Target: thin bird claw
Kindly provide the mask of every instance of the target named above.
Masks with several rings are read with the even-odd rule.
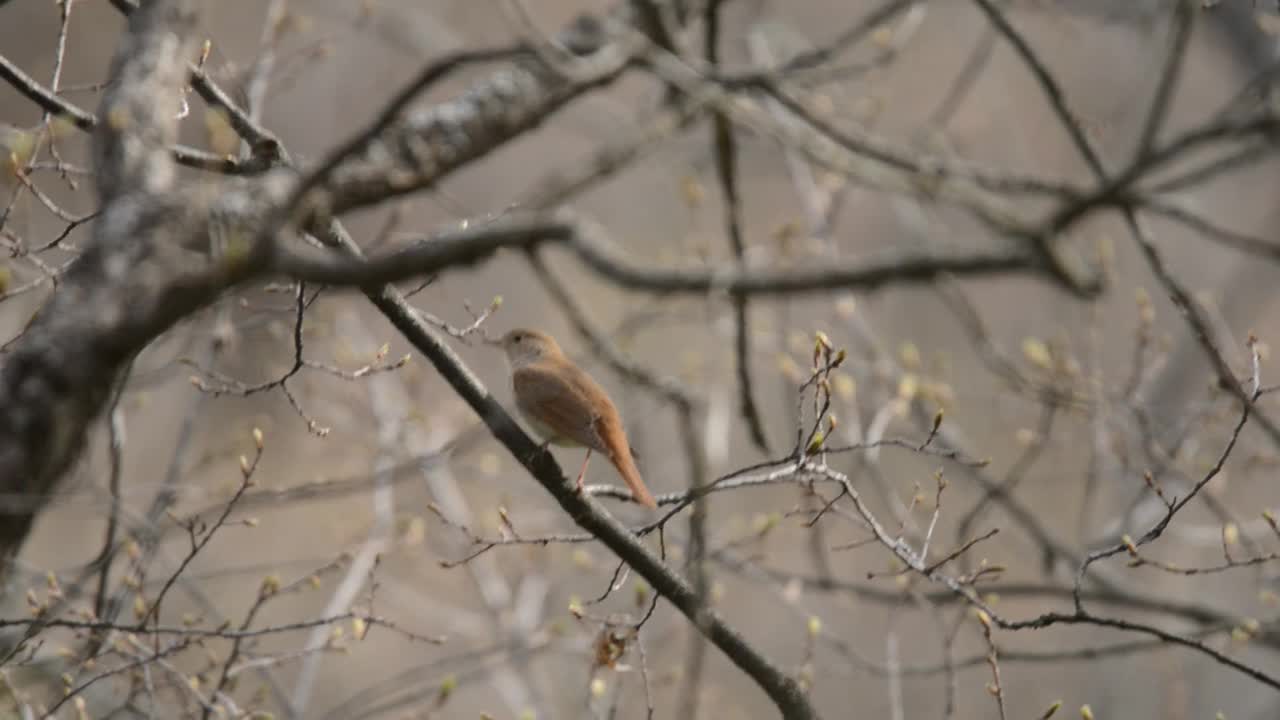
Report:
[[[584,491],[584,479],[585,475],[591,455],[591,449],[588,447],[583,463],[576,481],[576,491],[580,496]]]

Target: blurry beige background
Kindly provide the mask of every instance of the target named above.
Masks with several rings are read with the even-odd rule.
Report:
[[[569,615],[570,599],[599,596],[617,563],[597,544],[497,548],[462,567],[439,567],[466,554],[468,543],[426,507],[469,513],[477,534],[496,536],[502,506],[522,535],[573,531],[572,524],[500,448],[475,433],[475,418],[419,357],[400,370],[352,381],[306,371],[289,383],[305,412],[331,432],[318,438],[279,392],[210,398],[194,389],[179,358],[207,359],[210,327],[224,332],[214,366],[251,384],[278,376],[292,363],[290,293],[247,292],[172,332],[143,355],[123,406],[127,424],[124,484],[127,506],[140,513],[173,471],[180,516],[225,499],[239,478],[235,457],[252,451],[251,427],[266,433],[259,488],[284,490],[320,481],[351,479],[354,490],[337,496],[254,502],[234,514],[259,523],[222,529],[167,600],[164,617],[216,612],[238,623],[269,573],[290,582],[364,546],[375,526],[375,503],[392,501],[395,519],[377,571],[373,611],[416,633],[449,636],[444,646],[414,643],[378,628],[344,652],[278,663],[271,672],[286,697],[308,678],[312,689],[303,717],[518,717],[561,718],[586,716],[594,627]],[[825,88],[838,120],[860,122],[903,144],[939,142],[986,167],[1087,181],[1087,175],[1028,72],[1000,40],[944,129],[931,121],[988,26],[973,4],[953,1],[920,4],[919,24],[890,63]],[[933,615],[909,601],[885,605],[838,593],[801,592],[711,563],[715,600],[725,617],[785,668],[806,663],[808,618],[821,617],[823,635],[813,654],[813,700],[826,717],[888,718],[898,696],[906,718],[943,717],[947,700],[939,643],[960,617],[955,656],[980,659],[985,650],[977,624],[954,604]],[[373,117],[384,100],[429,59],[452,48],[502,44],[518,34],[499,2],[350,2],[293,0],[263,118],[299,158],[314,159]],[[1176,415],[1208,395],[1209,373],[1118,222],[1096,218],[1073,231],[1086,253],[1102,240],[1114,247],[1113,290],[1094,304],[1077,301],[1038,279],[1000,278],[964,282],[995,341],[1017,359],[1026,337],[1053,341],[1113,385],[1123,384],[1132,363],[1139,286],[1155,297],[1157,329],[1182,371],[1152,401]],[[1006,660],[1000,668],[1010,717],[1037,717],[1057,699],[1068,717],[1088,703],[1098,718],[1272,718],[1280,711],[1274,692],[1187,650],[1165,648],[1137,654],[1053,662]],[[1164,16],[1138,4],[1014,2],[1009,13],[1046,59],[1092,137],[1115,159],[1130,154],[1166,47]],[[661,87],[635,72],[615,86],[573,104],[545,125],[449,179],[441,188],[399,202],[398,239],[503,209],[531,194],[555,171],[576,171],[597,148],[637,130],[661,99]],[[590,314],[639,363],[687,381],[729,418],[726,452],[709,421],[711,476],[761,460],[736,412],[730,306],[720,298],[665,300],[615,291],[563,254],[552,263]],[[637,263],[723,263],[729,254],[705,121],[570,203],[603,223]],[[910,342],[924,359],[922,377],[950,388],[946,420],[1001,478],[1020,454],[1019,431],[1038,427],[1040,409],[988,372],[943,296],[927,286],[857,296],[855,314],[893,355]],[[491,330],[530,324],[550,329],[611,390],[622,409],[654,492],[682,490],[688,482],[671,410],[650,394],[630,387],[589,355],[521,257],[512,253],[478,269],[447,273],[413,298],[415,305],[459,326],[501,294]],[[805,368],[815,329],[849,350],[858,393],[835,412],[865,425],[891,399],[898,378],[879,378],[862,361],[868,348],[833,296],[752,303],[754,386],[775,452],[794,442],[795,384],[784,377],[782,356]],[[1078,549],[1102,532],[1142,486],[1135,471],[1102,478],[1092,507],[1081,506],[1094,432],[1087,416],[1062,410],[1054,418],[1051,440],[1016,492],[1046,527]],[[1244,369],[1246,333],[1278,343],[1268,309],[1274,269],[1157,222],[1160,243],[1181,281],[1227,309],[1231,359]],[[835,254],[846,259],[883,247],[945,246],[985,239],[963,214],[855,187],[844,193],[831,236]],[[794,487],[720,493],[710,502],[711,541],[773,568],[812,574],[811,529],[789,516],[762,540],[750,540],[770,513],[788,513],[803,501]],[[100,439],[37,528],[21,559],[34,572],[78,569],[99,551],[104,523],[105,441]],[[729,64],[747,63],[746,32],[764,28],[777,43],[823,43],[876,5],[866,2],[744,0],[728,6],[723,55]],[[804,227],[804,210],[775,141],[740,133],[746,237],[754,257],[773,258],[788,224]],[[311,309],[305,327],[308,359],[351,369],[369,362],[384,342],[392,359],[409,351],[393,330],[355,296],[330,291]],[[1245,40],[1201,16],[1169,126],[1201,122],[1251,75]],[[1269,160],[1186,195],[1188,203],[1235,229],[1269,237],[1274,225],[1276,167]],[[1268,570],[1184,578],[1145,569],[1127,571],[1112,562],[1135,587],[1256,617],[1275,612],[1259,602]],[[207,2],[204,31],[214,44],[209,67],[229,84],[254,61],[262,32],[262,1]],[[63,85],[101,82],[123,22],[105,2],[81,0],[72,17]],[[48,1],[15,0],[0,10],[0,53],[47,81],[58,12]],[[674,717],[690,628],[662,602],[643,634],[657,717]],[[1277,501],[1270,447],[1249,431],[1216,496],[1247,519]],[[702,718],[776,717],[767,697],[712,648],[700,693]],[[998,508],[976,524],[1002,530],[971,557],[1009,566],[1005,581],[1046,582],[1036,545]],[[1068,627],[995,635],[1004,652],[1045,652],[1139,639],[1099,629]],[[1178,521],[1188,529],[1157,548],[1187,565],[1222,558],[1213,518],[1194,504]],[[877,467],[904,502],[917,482],[930,497],[937,459],[885,450]],[[268,624],[321,615],[345,573],[324,573],[321,587],[271,602],[259,621]],[[957,669],[954,718],[995,717],[984,661]],[[830,553],[833,574],[856,583],[892,567],[882,547]],[[608,673],[598,712],[620,691],[617,718],[645,717],[639,672]],[[502,359],[485,347],[456,347],[499,398],[509,398]],[[460,437],[467,439],[449,461],[402,467],[380,496],[374,490],[378,462],[404,463]],[[63,226],[27,197],[11,219],[29,237],[52,237]],[[528,2],[546,32],[605,3]],[[0,304],[4,338],[18,331],[41,299],[36,292]],[[0,122],[34,126],[40,114],[6,87],[0,87]],[[1280,671],[1276,654],[1216,637],[1208,642],[1270,672]],[[169,536],[150,579],[162,580],[187,550],[181,532]],[[1214,456],[1225,437],[1222,423],[1201,431],[1189,468]],[[350,218],[353,235],[367,243],[386,224],[388,208]],[[946,502],[959,513],[979,495],[957,472]],[[1024,618],[1066,602],[1008,599],[999,607]],[[448,99],[486,72],[478,69],[433,91],[422,103]],[[630,578],[598,612],[635,611]],[[77,213],[92,210],[92,195],[47,183]],[[299,632],[267,641],[265,649],[297,651],[309,638]],[[860,536],[835,522],[821,540],[835,546]],[[184,130],[193,145],[206,142],[198,107]],[[666,539],[679,558],[687,523],[677,518]],[[605,463],[595,462],[591,482],[619,482]],[[915,424],[895,418],[888,435],[917,436]],[[83,140],[72,137],[63,152],[86,163]],[[831,462],[868,483],[853,456]],[[459,686],[438,708],[439,687],[452,674]],[[1232,305],[1225,288],[1263,287]],[[940,537],[952,544],[955,519],[943,512]],[[899,685],[885,676],[890,658],[906,668]],[[564,467],[576,467],[578,452],[556,451]],[[874,47],[858,47],[849,59],[870,58]],[[801,260],[818,249],[797,240]],[[93,108],[92,92],[72,97]]]

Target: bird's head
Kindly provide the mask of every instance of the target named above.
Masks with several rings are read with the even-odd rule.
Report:
[[[517,328],[507,332],[499,341],[509,361],[513,367],[518,367],[545,359],[559,356],[563,353],[555,340],[549,335],[540,331],[522,328]]]

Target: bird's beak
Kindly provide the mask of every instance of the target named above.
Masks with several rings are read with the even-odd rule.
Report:
[[[483,343],[492,346],[499,347],[502,345],[502,341],[500,338],[496,338],[490,337],[487,333],[481,335]]]

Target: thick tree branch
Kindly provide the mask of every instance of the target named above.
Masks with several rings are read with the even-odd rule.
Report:
[[[367,135],[357,138],[340,152],[342,160],[316,176],[330,192],[320,200],[324,209],[337,214],[426,188],[453,170],[478,159],[518,135],[534,129],[557,110],[591,90],[614,81],[632,60],[639,47],[631,35],[611,45],[603,28],[626,24],[629,14],[622,14],[608,23],[584,16],[561,35],[560,44],[573,50],[575,56],[590,60],[595,71],[569,81],[535,57],[526,57],[495,73],[488,81],[476,85],[460,100],[406,113],[384,112]],[[412,95],[401,94],[388,106],[388,112],[408,102]],[[435,80],[431,66],[414,83],[424,85]],[[512,54],[510,49],[478,54],[482,60]],[[459,61],[470,61],[471,55],[462,53]]]
[[[59,290],[33,320],[0,369],[0,478],[6,492],[45,495],[81,452],[89,423],[102,411],[118,374],[140,346],[181,315],[153,317],[139,308],[166,307],[166,300],[209,289],[182,285],[181,262],[185,254],[173,241],[172,221],[183,218],[188,209],[165,197],[176,180],[170,150],[176,135],[178,101],[185,78],[181,70],[195,16],[190,2],[156,3],[138,12],[112,65],[112,82],[102,101],[104,122],[97,127],[95,153],[99,167],[99,193],[106,204],[94,227],[93,244],[67,272]],[[35,518],[33,511],[8,516],[0,526],[0,574],[7,570]],[[186,301],[172,307],[191,307]]]

